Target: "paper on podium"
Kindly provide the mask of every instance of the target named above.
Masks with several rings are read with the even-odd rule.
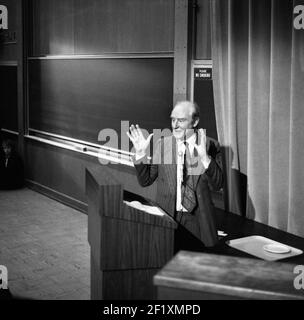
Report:
[[[219,230],[217,232],[218,236],[225,237],[228,235],[228,234],[223,231]]]
[[[128,202],[130,201],[124,201],[125,204],[134,208],[138,210],[144,211],[150,214],[155,215],[162,216],[164,215],[164,211],[161,208],[154,206],[145,205],[138,201],[134,201]]]

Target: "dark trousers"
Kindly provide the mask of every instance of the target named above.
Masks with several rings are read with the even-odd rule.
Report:
[[[181,250],[192,251],[201,252],[205,251],[206,248],[201,240],[197,238],[194,234],[185,228],[182,224],[183,222],[184,224],[184,219],[179,219],[180,215],[178,213],[176,216],[176,221],[178,225],[177,229],[175,230],[174,241],[174,253],[176,253]]]

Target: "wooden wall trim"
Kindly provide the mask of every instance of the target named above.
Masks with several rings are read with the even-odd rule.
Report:
[[[19,134],[19,132],[17,132],[10,130],[2,128],[1,129],[2,132],[14,135],[18,136]]]
[[[128,59],[153,58],[171,58],[175,57],[173,52],[152,52],[150,53],[110,53],[106,54],[90,55],[56,55],[38,56],[28,57],[28,60],[68,60],[93,59],[125,59],[130,58]]]
[[[188,30],[188,0],[175,0],[175,24],[174,59],[174,96],[173,98],[174,104],[180,100],[185,100],[187,95],[187,62]]]
[[[17,25],[17,41],[16,45],[17,49],[17,61],[18,65],[17,70],[17,90],[18,122],[18,133],[19,131],[18,140],[18,149],[20,154],[24,159],[24,142],[25,122],[24,124],[25,112],[26,83],[25,79],[26,71],[26,49],[27,43],[26,39],[25,18],[25,12],[27,1],[16,1]]]
[[[0,66],[16,66],[17,68],[18,64],[18,61],[12,60],[1,60],[0,62]]]
[[[67,195],[60,192],[54,190],[38,183],[31,180],[26,180],[26,186],[31,189],[48,197],[75,209],[83,213],[87,214],[87,211],[88,205],[85,203],[68,196]]]
[[[193,34],[192,25],[192,12],[193,0],[175,0],[175,30],[174,53],[174,97],[173,95],[174,104],[178,101],[185,100],[190,98],[190,82],[192,51],[192,43],[193,39],[192,32]]]

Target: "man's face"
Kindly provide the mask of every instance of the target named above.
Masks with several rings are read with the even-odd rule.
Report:
[[[11,154],[11,147],[6,145],[3,145],[3,150],[5,154],[6,158],[7,157]]]
[[[192,116],[194,111],[191,105],[189,104],[179,104],[174,107],[174,108],[171,114],[171,123],[173,132],[173,136],[178,140],[181,140],[186,139],[192,135],[194,126],[198,124],[198,120],[194,121]]]

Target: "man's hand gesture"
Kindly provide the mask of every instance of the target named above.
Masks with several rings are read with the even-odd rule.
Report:
[[[207,169],[211,161],[211,160],[207,153],[206,146],[206,138],[207,140],[205,129],[199,129],[198,134],[198,144],[195,144],[194,146],[197,151],[199,157],[205,169]]]
[[[126,133],[129,138],[133,144],[135,151],[136,155],[139,156],[144,156],[152,138],[153,134],[150,134],[146,140],[141,130],[138,125],[134,126],[135,125],[131,125],[130,128],[130,132],[128,132]]]

